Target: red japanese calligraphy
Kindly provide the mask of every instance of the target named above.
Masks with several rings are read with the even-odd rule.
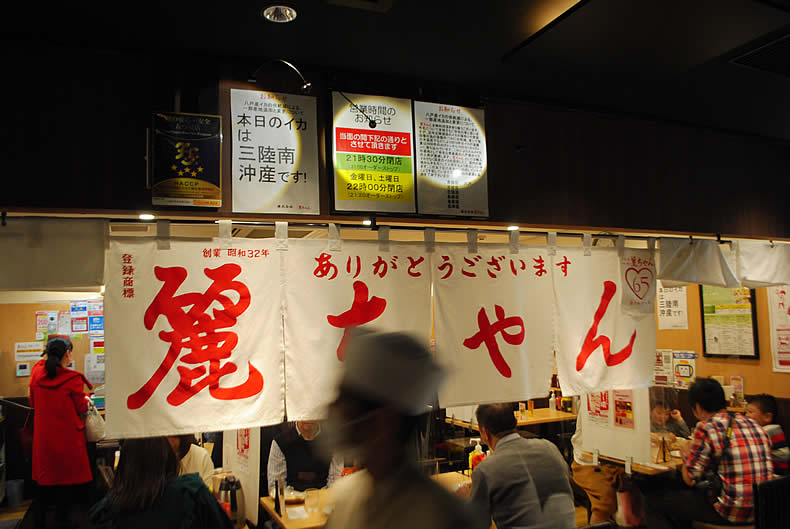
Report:
[[[415,260],[415,259],[411,257],[406,257],[409,261],[409,266],[407,272],[409,276],[414,277],[421,277],[422,273],[415,270],[420,264],[424,262],[424,258],[422,256]]]
[[[464,257],[464,262],[468,265],[473,268],[475,267],[477,262],[483,258],[478,255],[471,259]],[[477,274],[472,272],[468,272],[464,267],[462,270],[462,274],[468,277],[477,277]]]
[[[614,354],[610,353],[611,341],[606,335],[596,336],[598,331],[598,327],[608,308],[609,304],[614,296],[617,288],[615,283],[610,281],[604,281],[604,289],[599,306],[595,313],[593,322],[586,336],[576,362],[576,367],[577,371],[581,371],[584,367],[588,359],[591,355],[599,346],[602,348],[605,362],[608,367],[618,365],[630,357],[635,339],[636,335],[636,330],[632,333],[629,343],[620,351]]]
[[[361,258],[358,256],[356,256],[356,265],[354,274],[353,278],[355,279],[359,276],[361,267]],[[350,274],[352,273],[352,258],[350,255],[347,260],[347,273]]]
[[[388,266],[387,264],[380,255],[377,260],[373,265],[374,269],[373,274],[377,275],[381,278],[385,277],[388,271]]]
[[[493,271],[490,267],[487,271],[488,275],[492,278],[498,278],[497,273],[501,271],[500,260],[504,260],[504,256],[498,257],[492,256],[490,260],[486,263],[491,267],[493,267]]]
[[[485,344],[494,365],[502,376],[510,378],[512,374],[511,369],[502,355],[497,341],[496,334],[501,333],[505,342],[511,345],[519,345],[523,343],[525,336],[525,329],[523,319],[517,316],[505,317],[504,309],[500,305],[495,305],[495,312],[497,320],[492,326],[484,308],[479,309],[477,318],[479,331],[471,337],[464,340],[463,345],[472,350],[477,349],[481,344]],[[512,326],[520,330],[514,333],[507,332]]]
[[[332,263],[331,262],[332,255],[325,253],[321,253],[319,257],[314,259],[317,261],[317,266],[313,273],[315,277],[322,278],[331,275],[328,279],[331,280],[337,277],[338,273],[337,266]]]
[[[131,264],[132,262],[133,256],[130,254],[127,253],[122,255],[122,264]]]
[[[532,266],[536,270],[535,275],[541,277],[549,272],[545,268],[545,262],[542,256],[537,257],[539,258],[532,260],[537,264]]]
[[[510,258],[510,264],[511,270],[514,276],[518,276],[518,270],[515,263],[512,258],[511,260]],[[522,271],[526,270],[526,264],[523,260],[519,260],[520,264],[520,268],[518,268]]]
[[[443,262],[439,267],[438,265],[438,270],[442,272],[447,272],[440,278],[444,280],[448,278],[452,275],[454,268],[451,262],[449,256],[443,255],[441,257]]]
[[[390,265],[392,266],[393,270],[397,270],[397,268],[398,256],[393,256],[390,261]]]
[[[335,327],[344,329],[343,336],[337,350],[337,356],[340,361],[344,361],[347,342],[351,335],[353,328],[370,322],[381,316],[386,307],[386,300],[375,296],[369,298],[369,290],[367,285],[361,281],[356,281],[352,284],[354,291],[354,297],[351,308],[349,310],[338,315],[328,315],[327,320],[329,324]]]
[[[568,265],[573,263],[567,259],[567,256],[563,256],[563,261],[556,263],[556,266],[559,266],[564,276],[567,277],[568,273]]]
[[[136,392],[127,398],[127,408],[138,409],[148,401],[181,354],[182,349],[189,350],[180,359],[183,363],[198,366],[193,368],[179,366],[180,382],[167,398],[169,404],[179,406],[208,386],[212,397],[221,400],[234,400],[247,398],[260,393],[263,387],[263,376],[252,364],[248,363],[248,379],[236,387],[220,387],[221,378],[238,370],[233,362],[220,363],[230,357],[238,342],[238,336],[234,332],[218,330],[235,327],[237,319],[250,305],[250,293],[245,283],[232,280],[242,272],[238,264],[226,264],[214,269],[204,269],[204,274],[213,281],[204,293],[175,294],[188,276],[184,267],[155,267],[155,276],[164,283],[144,315],[144,326],[151,331],[160,315],[165,316],[173,331],[160,331],[159,338],[170,345],[166,356],[149,380]],[[213,318],[205,312],[215,303],[222,305],[222,309],[213,308]],[[235,304],[225,292],[235,292],[240,298]],[[208,375],[205,365],[209,363]]]

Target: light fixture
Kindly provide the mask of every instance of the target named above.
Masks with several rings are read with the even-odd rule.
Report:
[[[139,219],[148,221],[156,219],[155,218],[155,216],[153,214],[145,213],[139,215]]]
[[[261,14],[268,21],[276,23],[285,23],[292,22],[297,16],[296,10],[290,7],[281,5],[273,5],[264,9]]]
[[[363,225],[368,226],[372,225],[372,221],[370,219],[366,219],[362,221],[362,223]]]
[[[509,226],[507,228],[508,231],[517,231],[519,230],[519,226],[513,225]]]

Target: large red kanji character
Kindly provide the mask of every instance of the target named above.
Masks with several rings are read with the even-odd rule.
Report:
[[[329,324],[335,327],[344,329],[343,336],[337,350],[337,356],[340,361],[344,360],[347,341],[351,334],[353,328],[370,322],[379,317],[384,311],[386,307],[386,300],[374,296],[369,298],[369,290],[367,285],[361,281],[356,281],[353,283],[354,297],[351,308],[349,310],[338,315],[328,315],[327,320]]]
[[[383,260],[381,256],[378,256],[378,260],[373,264],[374,269],[373,274],[383,278],[385,277],[388,271],[388,267],[387,262]]]
[[[517,316],[505,317],[504,309],[500,305],[495,305],[495,313],[498,320],[492,325],[489,320],[484,307],[479,310],[477,318],[479,331],[471,337],[464,340],[463,345],[472,350],[476,349],[484,342],[494,365],[503,377],[510,378],[512,373],[510,368],[502,355],[497,341],[496,334],[501,333],[505,342],[511,345],[519,345],[523,343],[525,336],[525,330],[523,319]],[[518,332],[511,334],[507,330],[512,327],[521,328]]]
[[[338,271],[337,266],[331,262],[332,254],[322,253],[319,257],[315,258],[317,265],[313,273],[315,277],[322,278],[332,274],[328,279],[331,280],[337,277]]]
[[[492,256],[491,259],[486,263],[491,267],[493,267],[493,271],[490,269],[487,270],[488,275],[492,278],[498,278],[497,273],[501,271],[501,267],[499,261],[504,260],[504,256],[498,257]]]
[[[421,277],[422,273],[418,271],[415,271],[415,268],[420,265],[424,261],[424,257],[422,256],[415,260],[415,259],[411,257],[406,257],[409,261],[409,266],[407,272],[409,276],[414,277]]]
[[[361,258],[358,256],[356,256],[356,270],[353,277],[355,279],[359,276],[361,267]],[[351,274],[352,268],[352,258],[353,257],[349,256],[347,262],[347,273]]]
[[[532,266],[536,270],[535,275],[541,277],[549,272],[545,268],[545,262],[542,256],[537,257],[539,258],[532,260],[537,264]]]
[[[563,256],[563,261],[556,263],[556,266],[559,266],[564,276],[567,277],[568,273],[568,265],[573,263],[568,260],[567,256]]]
[[[610,281],[604,281],[604,289],[599,306],[594,315],[594,320],[586,336],[576,362],[576,368],[578,372],[585,366],[588,359],[591,355],[599,346],[602,348],[605,362],[607,366],[614,366],[621,363],[630,357],[635,339],[636,335],[636,330],[632,333],[629,343],[620,351],[615,354],[610,353],[611,342],[609,338],[604,335],[597,337],[598,327],[608,308],[608,306],[615,293],[617,288],[615,283]]]
[[[130,254],[126,253],[122,255],[122,264],[131,264],[132,262],[133,256]]]
[[[477,262],[483,258],[478,255],[471,259],[464,257],[464,262],[473,268],[476,266]],[[465,268],[462,270],[462,274],[468,277],[477,277],[477,274],[471,272],[467,272]]]
[[[217,330],[235,327],[237,317],[250,306],[250,292],[244,283],[232,280],[242,272],[238,264],[226,264],[214,269],[204,269],[205,275],[213,281],[205,293],[190,293],[174,296],[187,277],[187,270],[182,267],[155,267],[155,276],[164,283],[144,315],[144,325],[149,331],[153,328],[159,316],[165,316],[173,331],[160,331],[159,338],[170,345],[165,358],[149,380],[136,392],[127,398],[127,408],[136,410],[145,404],[171,369],[183,349],[190,350],[180,360],[184,363],[198,366],[194,368],[179,366],[180,382],[167,398],[167,402],[175,407],[182,404],[208,386],[211,396],[220,400],[230,400],[243,399],[260,393],[263,387],[263,376],[252,364],[248,363],[248,379],[243,383],[234,387],[224,388],[219,386],[221,378],[236,371],[237,367],[232,361],[221,365],[221,361],[230,357],[238,342],[236,333]],[[237,292],[239,299],[236,304],[226,295],[226,291]],[[212,317],[205,313],[215,303],[222,305],[222,309],[213,308]],[[204,365],[209,362],[208,376]],[[198,383],[192,383],[202,376]]]
[[[444,272],[446,269],[446,273],[440,278],[443,280],[448,278],[452,275],[454,268],[451,262],[449,256],[443,255],[442,258],[442,265],[438,266],[438,270]]]

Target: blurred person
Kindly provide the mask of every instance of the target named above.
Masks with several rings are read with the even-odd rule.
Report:
[[[138,439],[127,439],[122,444],[120,460],[112,486],[106,497],[96,504],[91,511],[91,519],[96,529],[130,529],[134,528],[161,529],[233,529],[233,524],[214,496],[210,492],[198,474],[192,473],[179,476],[181,464],[167,437],[154,437]]]
[[[279,478],[284,477],[286,486],[291,486],[298,491],[303,491],[309,488],[326,488],[332,486],[335,480],[339,478],[345,462],[337,456],[332,456],[330,461],[325,460],[316,448],[316,439],[321,433],[321,422],[314,420],[287,423],[284,430],[274,437],[271,444],[267,467],[267,479],[269,492],[273,489]]]
[[[691,433],[689,427],[685,422],[680,411],[675,408],[675,403],[674,394],[663,388],[650,388],[650,394],[651,416],[651,433],[668,433],[672,434],[673,438],[678,437],[688,438]]]
[[[760,425],[766,432],[771,442],[771,452],[774,468],[774,473],[778,475],[788,475],[788,463],[790,460],[790,450],[782,428],[778,423],[777,418],[777,412],[778,408],[776,400],[772,395],[764,394],[760,394],[750,397],[748,400],[746,410],[746,416],[752,419]]]
[[[516,420],[510,403],[501,403],[477,406],[476,415],[480,430],[481,441],[490,447],[492,454],[477,465],[472,474],[472,483],[468,493],[472,502],[489,515],[499,529],[523,527],[562,529],[576,528],[574,504],[567,465],[556,446],[546,439],[525,439],[516,431]],[[462,496],[467,494],[467,487],[461,487],[457,493]]]
[[[770,441],[764,430],[753,420],[738,413],[730,415],[726,409],[727,404],[723,389],[715,379],[699,378],[690,386],[688,397],[695,416],[699,420],[693,434],[693,441],[681,450],[684,461],[681,470],[683,481],[690,487],[694,487],[698,482],[709,483],[721,482],[721,490],[709,492],[709,487],[654,491],[646,495],[646,514],[647,526],[651,529],[689,528],[694,521],[725,525],[750,523],[754,517],[753,485],[772,478],[773,468],[770,456]],[[725,438],[729,446],[724,450]]]
[[[347,460],[356,460],[366,468],[338,480],[333,489],[337,502],[327,524],[328,529],[406,528],[415,529],[488,528],[489,520],[468,503],[457,498],[421,471],[408,447],[415,433],[419,418],[428,411],[435,397],[443,372],[433,361],[427,348],[408,335],[401,333],[385,333],[357,330],[349,341],[338,396],[330,407],[325,441],[332,452],[345,454]]]
[[[61,525],[67,525],[70,512],[74,503],[87,501],[91,493],[92,475],[87,451],[83,420],[80,416],[88,412],[89,396],[82,391],[85,386],[93,388],[84,375],[67,367],[72,361],[73,344],[67,337],[51,337],[47,343],[44,353],[46,357],[35,364],[32,370],[29,385],[29,396],[31,405],[35,411],[34,420],[32,478],[38,484],[34,507],[35,527],[45,528],[48,506],[55,504],[56,521]]]
[[[207,487],[212,488],[211,477],[214,472],[214,465],[211,457],[205,449],[195,444],[195,436],[191,434],[175,436],[168,436],[168,440],[170,444],[180,461],[180,470],[179,475],[193,473],[197,473],[205,483]]]

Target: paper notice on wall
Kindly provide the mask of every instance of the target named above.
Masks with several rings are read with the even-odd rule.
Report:
[[[688,388],[693,383],[696,378],[696,363],[697,353],[690,351],[673,351],[673,368],[676,388]]]
[[[783,285],[767,288],[771,341],[771,348],[773,360],[773,371],[777,372],[790,373],[790,295],[790,285]]]
[[[83,333],[88,331],[88,309],[87,302],[80,301],[70,303],[71,321],[72,333]]]
[[[738,376],[732,375],[734,376],[730,376],[730,383],[733,387],[734,395],[740,399],[742,399],[744,395],[744,381],[743,376]]]
[[[658,281],[657,290],[657,300],[658,330],[688,330],[687,298],[687,287],[683,286],[670,288],[664,287],[660,281]]]
[[[70,311],[59,311],[58,316],[58,323],[57,334],[67,336],[71,334],[71,315]]]
[[[48,311],[36,311],[36,340],[45,340],[48,333],[47,331],[48,325]]]
[[[40,358],[44,350],[44,343],[39,341],[32,342],[21,342],[15,343],[15,362],[37,362]]]
[[[588,415],[591,421],[592,422],[601,426],[608,426],[609,422],[609,412],[610,408],[609,401],[609,392],[605,391],[599,393],[587,394],[587,407]]]
[[[103,354],[105,351],[105,343],[103,339],[99,340],[90,340],[90,354]]]
[[[673,357],[672,350],[668,349],[656,350],[656,356],[654,368],[653,383],[654,385],[663,386],[674,386],[675,380],[673,369]]]
[[[94,385],[100,385],[105,383],[105,358],[104,354],[89,354],[85,356],[85,367],[84,369],[86,378]]]
[[[632,390],[613,390],[613,397],[615,410],[614,423],[617,427],[633,429],[635,428],[634,416],[634,398]]]
[[[249,467],[250,449],[250,429],[247,428],[243,429],[236,430],[236,459],[235,464],[237,468],[233,469],[246,473]]]

